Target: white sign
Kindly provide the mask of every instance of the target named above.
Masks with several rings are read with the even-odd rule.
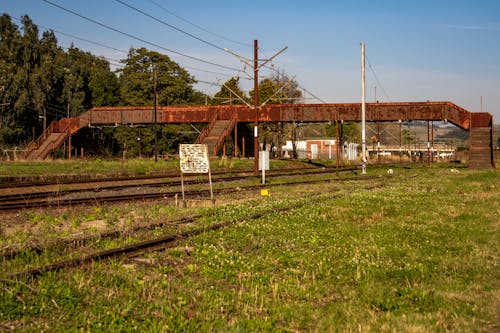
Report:
[[[209,167],[209,162],[207,148],[207,144],[180,144],[179,148],[180,164],[180,168],[182,173],[208,173],[210,168]]]
[[[259,155],[258,168],[260,170],[269,170],[270,168],[269,160],[270,156],[269,151],[263,150],[264,151],[259,151]]]

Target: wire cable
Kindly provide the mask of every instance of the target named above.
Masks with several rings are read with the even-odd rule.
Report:
[[[224,51],[224,48],[204,39],[203,39],[177,27],[166,22],[147,13],[121,0],[114,0],[117,2],[129,8],[130,9],[135,11],[160,23],[175,30],[188,36],[204,43],[219,50]]]
[[[157,2],[153,0],[147,0],[150,2],[154,4],[169,14],[191,25],[200,30],[219,38],[227,41],[233,43],[248,47],[252,47],[252,45],[247,43],[244,43],[230,39],[221,35],[210,31],[186,19],[174,13],[163,6],[161,5]]]
[[[150,42],[142,38],[135,36],[112,27],[93,19],[66,8],[60,5],[48,0],[40,0],[55,7],[79,17],[90,22],[123,35],[141,42],[158,48],[168,52],[176,54],[190,59],[208,64],[215,66],[239,72],[241,72],[241,70],[223,65],[219,64],[196,57],[183,53],[173,50],[166,48],[158,44]]]
[[[233,77],[235,76],[231,74],[218,72],[206,70],[194,67],[188,66],[183,66],[184,68],[193,70],[208,73],[213,74],[220,75],[228,77]]]
[[[101,43],[90,40],[63,32],[40,24],[37,24],[37,26],[41,27],[48,30],[51,30],[65,36],[77,39],[86,42],[99,46],[110,49],[115,51],[124,53],[128,53],[128,51],[123,50],[112,47]],[[13,17],[12,18],[22,23],[20,19]]]
[[[377,83],[381,88],[385,96],[389,102],[392,102],[386,91],[378,78],[373,67],[372,66],[366,55],[365,56],[368,63],[369,67],[373,74]]]
[[[304,92],[308,93],[308,94],[322,103],[327,104],[325,101],[315,95],[304,87],[297,83],[298,84],[298,88],[302,89]],[[276,73],[280,74],[279,69],[277,69],[270,65],[265,66],[263,67],[266,68],[276,72]],[[304,97],[305,99],[305,96]]]

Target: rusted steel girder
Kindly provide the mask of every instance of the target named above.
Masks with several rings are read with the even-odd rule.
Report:
[[[440,121],[445,120],[467,130],[470,129],[471,113],[451,102],[392,102],[388,103],[366,103],[366,121],[406,121],[417,120]],[[322,122],[338,120],[349,121],[361,121],[361,103],[342,103],[340,104],[318,104],[268,105],[258,108],[258,122],[265,122]],[[217,112],[217,120],[228,120],[235,113],[238,122],[255,122],[255,116],[254,109],[243,105],[234,105],[230,106],[160,106],[157,110],[157,123],[208,123],[213,112]],[[154,119],[153,106],[140,106],[136,107],[98,107],[91,109],[79,117],[81,126],[107,124],[145,124],[152,123]]]

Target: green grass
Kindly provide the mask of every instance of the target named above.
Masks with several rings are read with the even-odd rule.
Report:
[[[207,233],[179,242],[178,247],[166,252],[153,253],[137,260],[96,263],[87,269],[76,269],[47,274],[34,281],[13,281],[1,274],[0,329],[19,331],[85,331],[210,332],[214,331],[235,332],[330,332],[491,332],[499,329],[499,254],[500,178],[498,172],[462,170],[455,174],[444,168],[395,169],[395,175],[387,186],[368,191],[362,189],[363,183],[342,183],[345,191],[329,192],[340,185],[333,183],[290,189],[274,188],[271,197],[255,199],[250,202],[203,210],[213,213],[207,221],[240,220],[226,229]],[[249,220],[244,218],[259,211],[273,211],[258,220]],[[294,206],[305,203],[301,208],[279,209]]]
[[[143,175],[158,172],[174,171],[179,169],[179,161],[175,159],[164,160],[160,159],[158,161],[139,159],[130,159],[125,161],[117,160],[105,160],[98,158],[94,160],[68,160],[12,162],[0,162],[0,178],[9,176],[22,177],[31,177],[36,176],[41,177],[55,175],[92,175],[115,174],[136,174]],[[211,170],[225,170],[228,172],[242,170],[248,171],[254,168],[254,159],[212,159],[211,164]],[[279,169],[285,167],[303,167],[308,165],[303,162],[297,161],[273,160],[271,163],[271,169]]]

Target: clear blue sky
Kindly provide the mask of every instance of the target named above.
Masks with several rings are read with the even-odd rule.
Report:
[[[269,57],[286,45],[289,49],[274,60],[274,65],[296,79],[305,88],[322,100],[308,99],[308,103],[360,102],[360,42],[365,42],[367,58],[367,101],[375,100],[375,89],[378,101],[451,101],[471,111],[480,111],[482,95],[483,111],[493,113],[496,123],[500,123],[500,0],[422,0],[336,1],[256,0],[252,1],[202,0],[121,0],[200,38],[229,49],[248,58],[253,58],[252,41],[258,38],[261,58]],[[170,28],[130,9],[114,0],[97,0],[75,1],[49,0],[64,7],[160,46],[229,67],[243,69],[243,64],[233,56]],[[27,13],[36,24],[97,42],[121,50],[144,47],[164,53],[186,68],[200,81],[223,82],[236,72],[176,55],[109,30],[73,15],[40,0],[0,0],[0,10],[17,19]],[[112,59],[125,58],[124,53],[56,33],[60,44],[66,48],[72,43],[79,48]],[[218,88],[201,82],[197,88],[211,94],[218,92]],[[242,80],[244,89],[252,89],[250,80]],[[269,70],[263,69],[260,74],[269,75]],[[218,73],[207,73],[197,69]]]

